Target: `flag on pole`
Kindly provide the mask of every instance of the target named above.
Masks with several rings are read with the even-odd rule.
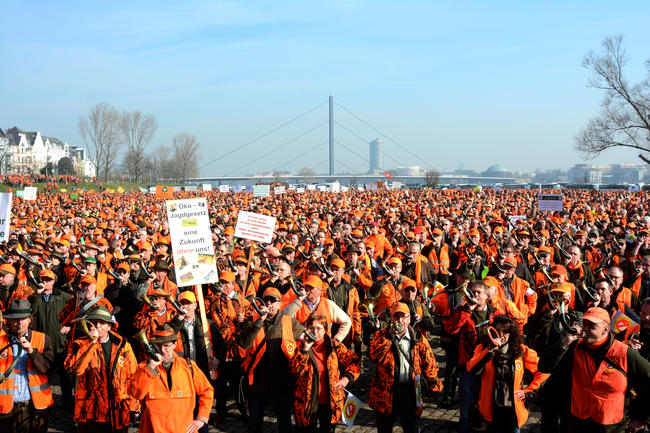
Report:
[[[386,170],[384,175],[385,175],[386,178],[391,179],[391,173],[390,175],[389,171]]]
[[[351,393],[348,392],[347,398],[344,404],[342,418],[344,422],[348,427],[352,427],[354,425],[354,421],[357,415],[362,404],[360,400]]]

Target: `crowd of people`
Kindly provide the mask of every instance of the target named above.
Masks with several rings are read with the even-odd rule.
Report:
[[[33,201],[14,200],[10,233],[0,249],[0,309],[3,313],[0,335],[0,424],[2,431],[45,432],[48,426],[48,408],[55,404],[49,380],[55,374],[61,387],[61,406],[73,414],[78,432],[125,432],[134,425],[144,432],[204,432],[228,417],[230,400],[252,433],[263,432],[265,410],[272,406],[280,432],[333,432],[341,419],[348,390],[364,369],[372,370],[368,405],[374,412],[377,431],[390,433],[397,424],[406,432],[418,432],[426,405],[460,409],[458,431],[518,432],[527,421],[531,402],[540,408],[542,432],[640,432],[650,424],[650,208],[646,192],[565,191],[562,212],[538,211],[535,191],[401,190],[288,193],[269,197],[213,192],[176,192],[175,198],[207,197],[219,282],[178,288],[164,201],[152,194],[46,194]],[[233,237],[240,210],[277,217],[272,243],[262,244]],[[441,373],[431,345],[444,351],[445,368]]]

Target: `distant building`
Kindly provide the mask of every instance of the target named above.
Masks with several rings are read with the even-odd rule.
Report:
[[[491,166],[482,174],[483,177],[512,177],[513,173],[500,164],[495,164]]]
[[[380,172],[384,170],[383,157],[383,141],[380,139],[375,139],[369,143],[369,173],[373,173]]]
[[[567,180],[571,183],[610,184],[638,183],[642,181],[648,171],[647,165],[623,164],[616,164],[599,166],[595,165],[582,163],[574,165],[569,171]]]
[[[410,167],[396,167],[396,175],[399,176],[416,176],[420,175],[420,167],[418,166],[414,166]]]
[[[72,146],[67,143],[53,137],[42,136],[39,131],[33,132],[23,131],[14,126],[6,131],[0,130],[0,152],[7,154],[8,160],[1,168],[6,168],[7,173],[26,174],[38,172],[49,163],[56,166],[59,160],[65,157],[71,158],[79,175],[89,177],[94,177],[96,172],[94,164],[87,156],[86,149],[80,147]]]

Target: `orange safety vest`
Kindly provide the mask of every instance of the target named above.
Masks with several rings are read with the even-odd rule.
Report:
[[[440,250],[439,257],[436,255],[435,248],[432,248],[428,258],[436,274],[440,274],[447,275],[449,272],[450,261],[449,256],[449,248],[447,244],[443,244]]]
[[[610,360],[616,367],[604,360],[598,366],[588,352],[580,347],[582,338],[575,347],[572,372],[571,414],[579,419],[592,419],[599,424],[604,425],[616,424],[623,419],[625,394],[627,387],[627,352],[628,346],[620,341],[614,340],[606,355],[606,359]],[[619,367],[623,372],[619,371]]]
[[[617,296],[616,301],[618,310],[623,313],[625,313],[625,306],[631,307],[632,297],[632,291],[626,288],[622,288],[622,289]]]
[[[263,326],[258,333],[253,344],[248,350],[247,357],[242,365],[243,371],[247,371],[249,384],[252,386],[254,377],[254,371],[264,354],[266,349],[265,332]],[[282,342],[281,346],[284,353],[288,360],[292,358],[295,352],[296,344],[293,336],[292,321],[292,317],[284,315],[279,319],[281,320]]]
[[[639,276],[634,282],[632,286],[631,290],[638,298],[641,289],[642,277],[643,276]]]
[[[28,381],[31,397],[33,404],[36,409],[45,409],[53,404],[53,399],[48,380],[47,374],[41,374],[35,368],[30,358],[28,356],[27,369]],[[5,382],[0,385],[0,414],[8,414],[13,409],[14,403],[13,399],[14,391],[14,378],[16,370],[14,369]],[[32,347],[42,353],[44,349],[45,339],[45,334],[35,331],[30,331]],[[13,361],[13,354],[10,346],[0,356],[0,371],[6,372]],[[9,335],[5,333],[0,333],[0,349],[10,344]]]
[[[321,298],[316,308],[312,313],[309,306],[302,302],[301,307],[297,311],[295,315],[295,319],[303,325],[311,314],[320,314],[326,317],[327,325],[327,330],[329,335],[331,335],[331,329],[333,325],[333,322],[329,308],[326,298],[321,297]]]

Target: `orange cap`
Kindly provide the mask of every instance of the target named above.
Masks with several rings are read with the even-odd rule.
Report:
[[[49,279],[56,280],[56,276],[52,270],[48,269],[45,269],[41,271],[39,275],[41,279],[45,278]]]
[[[402,261],[397,257],[391,257],[388,261],[387,265],[391,265],[396,264],[402,265]]]
[[[264,298],[268,296],[274,297],[279,302],[282,298],[282,296],[277,288],[273,287],[268,287],[264,292],[262,297]]]
[[[219,274],[219,281],[222,282],[229,283],[235,281],[235,276],[233,272],[229,271],[224,271]]]
[[[123,262],[118,265],[116,269],[122,269],[128,272],[130,272],[130,267],[127,262]]]
[[[322,281],[318,276],[314,275],[309,275],[305,281],[304,282],[304,286],[308,286],[312,288],[321,287],[322,287]]]
[[[184,300],[194,303],[197,302],[196,297],[192,290],[187,290],[180,293],[178,300],[180,302]]]
[[[4,275],[9,274],[16,275],[16,271],[14,267],[11,265],[7,263],[0,265],[0,274]]]
[[[332,260],[331,261],[329,265],[332,268],[344,269],[345,267],[345,263],[343,260],[336,258]]]
[[[84,275],[81,279],[79,283],[79,284],[84,283],[93,284],[97,284],[96,278],[94,276],[90,275]]]
[[[410,311],[408,307],[405,303],[399,302],[397,302],[392,305],[390,309],[391,315],[396,315],[394,314],[402,313],[408,315],[410,315]]]
[[[609,314],[605,309],[598,307],[592,307],[585,312],[583,316],[583,320],[588,320],[594,323],[598,323],[603,322],[610,323],[610,319]]]

